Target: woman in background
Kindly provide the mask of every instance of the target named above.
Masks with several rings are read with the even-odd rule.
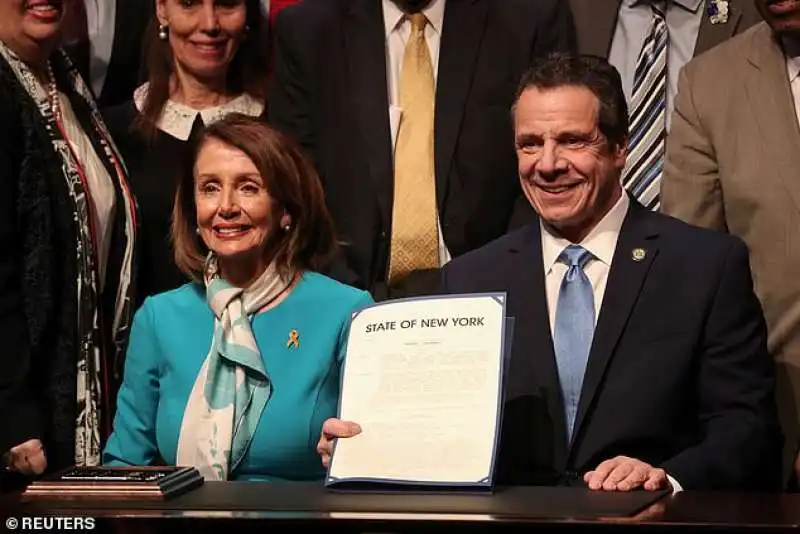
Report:
[[[174,207],[172,232],[176,264],[194,281],[179,288],[147,299],[135,316],[113,432],[103,457],[109,465],[148,465],[160,456],[169,465],[195,465],[207,480],[315,480],[325,476],[315,449],[323,421],[336,413],[339,395],[339,376],[351,314],[372,302],[368,294],[314,272],[324,267],[335,250],[334,232],[317,174],[292,141],[259,121],[236,113],[210,126],[200,136],[193,169],[181,178]]]
[[[131,315],[132,264],[135,226],[134,205],[127,187],[125,170],[89,91],[66,55],[57,47],[67,4],[61,1],[3,0],[0,4],[0,355],[0,451],[7,469],[30,476],[76,464],[98,465],[104,439],[110,430],[117,380]]]
[[[181,167],[191,154],[190,141],[204,125],[208,125],[230,113],[236,112],[255,117],[263,115],[265,93],[267,88],[268,52],[267,24],[260,10],[259,0],[155,0],[155,15],[145,37],[146,63],[148,82],[137,89],[130,102],[104,111],[110,130],[129,168],[131,186],[139,204],[141,222],[139,270],[136,301],[137,308],[146,296],[177,288],[188,280],[174,264],[169,234],[172,203]]]

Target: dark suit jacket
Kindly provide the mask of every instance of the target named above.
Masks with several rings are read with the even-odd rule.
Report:
[[[100,95],[95,95],[100,108],[121,104],[131,99],[134,91],[143,80],[143,46],[146,28],[153,17],[153,2],[148,0],[116,0],[116,13],[113,44],[106,77]],[[92,88],[89,65],[89,42],[83,42],[65,47],[71,58],[89,87]]]
[[[577,36],[578,48],[581,53],[590,54],[607,58],[609,54],[616,26],[619,9],[622,0],[568,0],[573,13]],[[725,24],[712,24],[709,17],[704,14],[701,24],[694,52],[696,56],[731,37],[747,29],[762,20],[752,0],[729,2],[729,18]]]
[[[384,25],[380,0],[307,0],[282,11],[277,18],[275,83],[270,96],[268,121],[296,137],[314,158],[323,181],[327,200],[345,246],[346,261],[355,278],[346,281],[371,290],[385,280],[389,248],[393,189],[393,163],[388,106]],[[555,49],[571,49],[574,39],[569,7],[561,0],[447,0],[438,67],[435,119],[435,167],[438,208],[445,242],[454,257],[480,246],[505,233],[514,201],[519,195],[510,108],[521,75],[535,58]]]
[[[605,460],[622,454],[662,467],[686,489],[735,489],[777,488],[780,482],[779,463],[780,438],[774,403],[774,369],[766,347],[766,328],[758,300],[753,293],[746,248],[738,238],[699,229],[649,211],[633,201],[619,237],[588,362],[572,445],[567,447],[564,418],[548,316],[538,221],[444,266],[444,287],[447,293],[507,291],[507,314],[516,318],[505,393],[505,404],[497,468],[498,482],[505,484],[549,484],[578,478]],[[647,251],[644,259],[635,262],[631,252],[638,247]]]

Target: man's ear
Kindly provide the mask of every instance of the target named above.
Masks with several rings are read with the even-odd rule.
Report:
[[[616,166],[621,169],[625,167],[627,159],[628,153],[628,138],[624,137],[612,148],[615,165]]]

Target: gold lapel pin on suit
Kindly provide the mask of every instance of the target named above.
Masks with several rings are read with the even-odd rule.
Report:
[[[636,248],[632,250],[632,258],[633,260],[638,262],[643,260],[646,256],[646,250],[642,248]]]
[[[292,329],[289,334],[289,337],[287,343],[287,348],[299,348],[299,335],[296,329]]]

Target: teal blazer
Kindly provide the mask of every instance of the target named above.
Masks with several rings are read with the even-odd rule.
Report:
[[[321,480],[325,473],[315,449],[323,422],[337,413],[339,393],[339,377],[350,319],[353,313],[373,302],[368,293],[342,284],[320,274],[307,272],[287,297],[277,306],[251,318],[252,329],[273,385],[272,395],[262,415],[249,450],[240,464],[231,474],[231,480]],[[204,286],[192,283],[147,299],[135,315],[112,434],[104,450],[103,461],[106,465],[148,465],[159,455],[170,465],[175,465],[178,439],[184,412],[192,387],[208,353],[213,336],[214,316],[206,301]],[[288,343],[292,329],[298,332],[297,346]]]

